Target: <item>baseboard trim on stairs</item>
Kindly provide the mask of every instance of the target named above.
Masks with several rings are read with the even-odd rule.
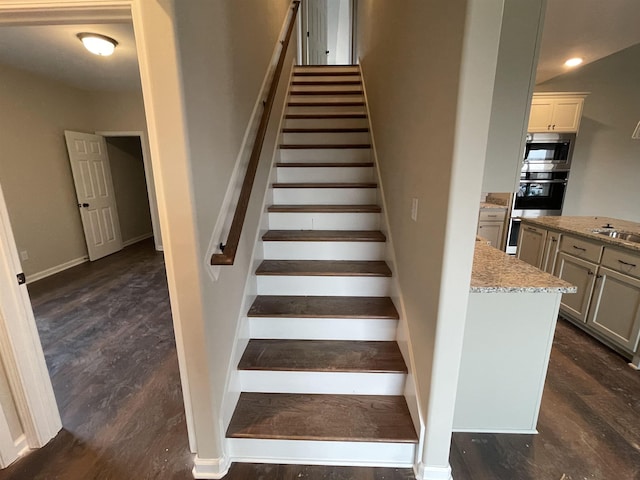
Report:
[[[209,458],[200,458],[197,454],[194,459],[194,466],[192,470],[193,477],[196,479],[222,479],[228,472],[231,465],[231,459],[226,456],[211,459]]]
[[[441,467],[427,466],[420,462],[414,467],[414,471],[416,480],[453,480],[451,466]]]

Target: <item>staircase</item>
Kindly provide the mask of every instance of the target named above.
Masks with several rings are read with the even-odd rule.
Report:
[[[386,237],[380,230],[381,214],[360,75],[358,66],[334,67],[295,67],[282,138],[280,161],[276,164],[277,180],[273,185],[273,204],[267,208],[269,230],[262,238],[265,259],[255,271],[258,294],[248,313],[251,338],[238,365],[242,391],[227,432],[230,455],[234,461],[389,466],[412,466],[417,438],[403,393],[407,369],[395,339],[398,313],[389,297],[391,272],[384,259]]]

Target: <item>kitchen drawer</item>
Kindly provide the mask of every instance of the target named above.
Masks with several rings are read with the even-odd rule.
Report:
[[[631,253],[613,248],[605,247],[601,263],[604,266],[616,271],[632,276],[640,278],[640,255],[635,255]]]
[[[479,221],[503,221],[506,216],[506,209],[481,209],[479,216]]]
[[[565,235],[561,238],[559,250],[567,253],[576,257],[584,259],[592,262],[599,263],[603,247],[602,245],[597,244],[568,235]]]

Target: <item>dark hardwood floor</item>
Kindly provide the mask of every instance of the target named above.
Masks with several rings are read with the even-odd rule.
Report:
[[[454,434],[450,459],[455,480],[640,480],[640,372],[632,370],[624,359],[566,321],[560,320],[557,326],[538,424],[539,435]]]
[[[0,472],[0,480],[68,480],[191,479],[192,456],[189,451],[162,254],[154,252],[152,242],[142,242],[96,262],[84,264],[28,286],[64,427],[63,431],[45,447],[31,453]],[[558,324],[539,422],[540,435],[453,434],[451,461],[455,480],[561,480],[640,480],[640,374],[627,367],[625,360],[564,321]],[[411,470],[340,467],[233,464],[226,480],[414,480]]]

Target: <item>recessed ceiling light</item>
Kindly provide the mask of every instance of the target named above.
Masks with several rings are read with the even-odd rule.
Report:
[[[80,39],[87,50],[96,55],[103,56],[107,56],[112,55],[118,43],[117,41],[109,37],[99,34],[83,32],[76,35]]]
[[[570,67],[574,67],[580,65],[583,61],[583,59],[578,57],[574,57],[567,60],[564,64],[565,66]]]

